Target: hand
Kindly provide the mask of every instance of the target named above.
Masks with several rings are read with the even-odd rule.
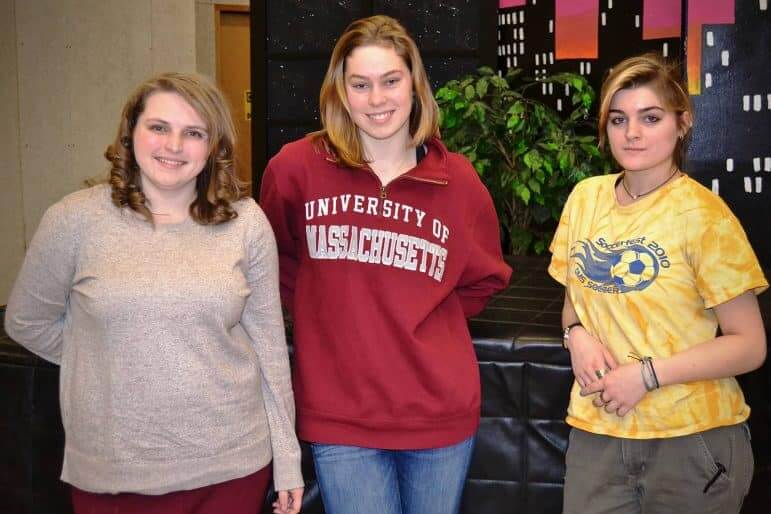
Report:
[[[272,505],[274,514],[295,514],[299,513],[301,508],[304,489],[303,486],[295,489],[278,491],[278,499]]]
[[[606,347],[596,338],[580,325],[570,330],[568,342],[568,347],[570,352],[572,369],[578,383],[583,388],[601,378],[596,375],[599,370],[600,374],[618,367],[615,359]]]
[[[615,413],[621,417],[627,414],[645,395],[647,391],[644,384],[639,363],[633,362],[617,367],[609,372],[601,379],[589,384],[580,391],[582,396],[598,393],[593,401],[593,405],[599,408],[603,408],[609,413]]]

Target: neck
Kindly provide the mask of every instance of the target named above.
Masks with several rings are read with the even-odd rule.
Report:
[[[366,160],[371,168],[384,184],[390,181],[414,167],[415,163],[415,149],[409,146],[409,134],[406,132],[406,137],[400,134],[385,140],[374,140],[365,134],[360,136]]]
[[[616,182],[616,197],[621,205],[625,205],[651,193],[660,189],[677,175],[680,170],[676,166],[672,166],[671,170],[667,176],[663,178],[658,177],[657,182],[645,181],[645,185],[646,189],[631,189],[627,184],[627,177],[629,172],[625,171],[621,178],[621,188],[618,187],[618,182]],[[637,180],[637,186],[644,181]]]
[[[173,191],[158,190],[151,187],[148,188],[143,186],[143,191],[147,200],[147,206],[152,214],[155,223],[160,224],[178,223],[185,220],[189,215],[190,206],[195,198],[195,189],[191,190]]]
[[[631,171],[624,171],[624,178],[625,184],[630,193],[634,195],[641,195],[661,185],[678,172],[678,167],[671,161],[668,163],[649,170]]]

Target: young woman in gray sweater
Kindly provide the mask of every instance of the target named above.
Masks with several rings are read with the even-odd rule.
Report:
[[[279,499],[273,506],[278,513],[298,513],[303,490],[299,448],[294,432],[294,402],[279,298],[276,245],[269,223],[256,203],[242,194],[233,167],[235,131],[224,97],[209,81],[197,75],[163,74],[146,81],[127,99],[116,139],[104,154],[111,164],[110,183],[70,194],[47,210],[31,243],[7,307],[5,327],[10,336],[36,354],[61,366],[60,397],[66,439],[62,479],[71,484],[75,512],[165,513],[224,512],[231,514],[258,514],[272,473]]]

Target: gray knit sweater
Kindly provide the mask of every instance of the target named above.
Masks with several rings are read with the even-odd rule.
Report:
[[[127,209],[118,209],[111,201],[109,187],[103,185],[71,194],[47,210],[32,241],[7,307],[5,329],[14,340],[46,359],[61,365],[60,400],[66,439],[62,480],[91,492],[160,494],[218,483],[253,473],[273,460],[275,489],[282,490],[302,486],[300,451],[294,431],[294,403],[279,298],[276,246],[268,220],[252,199],[236,202],[237,219],[215,226],[204,226],[189,220],[176,225],[152,226]]]

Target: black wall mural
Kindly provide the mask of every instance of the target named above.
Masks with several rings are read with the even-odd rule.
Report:
[[[771,268],[771,136],[771,15],[765,0],[736,0],[735,24],[705,25],[700,33],[688,33],[687,37],[701,37],[703,46],[701,63],[702,83],[701,94],[692,96],[696,112],[696,123],[688,160],[689,171],[701,182],[721,195],[740,219],[764,267]]]
[[[682,0],[679,6],[672,0],[501,0],[501,5],[514,5],[499,9],[497,60],[501,73],[509,67],[521,67],[526,74],[537,77],[567,71],[584,74],[598,91],[606,70],[625,57],[649,51],[656,51],[687,65],[689,87],[695,107],[696,123],[686,167],[689,174],[720,195],[740,219],[764,267],[771,267],[771,106],[771,22],[767,0]],[[556,33],[560,23],[574,23],[574,18],[590,16],[596,25],[596,52],[593,57],[559,58]],[[555,109],[561,110],[570,90],[557,91],[545,84],[540,93]],[[579,34],[572,43],[579,46],[584,42]]]

